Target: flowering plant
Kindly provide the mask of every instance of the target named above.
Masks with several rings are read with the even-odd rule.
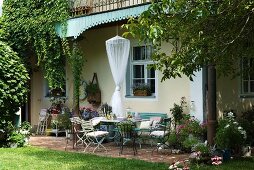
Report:
[[[189,115],[185,114],[185,118],[183,119],[181,124],[176,126],[176,133],[178,141],[183,148],[184,149],[189,152],[190,152],[192,147],[196,145],[198,142],[203,140],[205,131],[207,129],[205,129],[203,124],[200,124],[199,120],[198,120],[194,117],[190,117]]]
[[[226,148],[227,149],[231,149],[237,152],[238,151],[240,151],[240,149],[244,144],[247,137],[246,132],[239,124],[236,120],[235,121],[234,114],[231,112],[229,112],[225,118],[220,120],[219,121],[216,135],[215,140],[216,144],[222,149]]]
[[[81,107],[80,110],[80,112],[83,118],[86,120],[96,117],[100,116],[99,115],[98,113],[95,109],[88,107]]]
[[[190,170],[189,164],[189,160],[187,158],[186,160],[176,161],[175,163],[175,161],[169,166],[169,170]]]
[[[16,144],[17,147],[23,147],[26,143],[27,145],[26,137],[27,139],[30,135],[31,126],[30,123],[25,121],[25,122],[22,123],[20,127],[16,127],[10,122],[8,122],[7,129],[7,141],[9,146]]]
[[[212,165],[216,165],[217,166],[221,164],[222,164],[222,157],[216,156],[215,156],[211,158],[212,164]]]

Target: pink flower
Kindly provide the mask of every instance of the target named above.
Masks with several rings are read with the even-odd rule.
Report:
[[[215,157],[211,158],[212,162],[212,165],[216,165],[217,166],[221,164],[222,164],[222,157],[217,156],[213,156]]]

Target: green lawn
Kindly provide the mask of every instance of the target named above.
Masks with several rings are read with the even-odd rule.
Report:
[[[158,163],[151,163],[139,160],[119,158],[102,157],[89,154],[79,153],[75,153],[60,151],[56,151],[45,149],[38,148],[34,147],[26,147],[22,148],[18,148],[14,149],[10,148],[0,148],[0,170],[51,170],[49,169],[56,170],[78,170],[82,169],[87,170],[168,170],[168,164]],[[213,166],[192,165],[190,170],[215,170],[213,169],[222,170],[249,170],[254,169],[254,158],[243,158],[245,159],[233,160],[225,162],[221,165],[217,167]]]
[[[17,149],[9,148],[0,148],[0,170],[8,170],[6,169],[15,170],[51,170],[49,169],[56,170],[77,170],[81,169],[88,170],[156,170],[168,170],[168,165],[161,163],[151,163],[143,161],[137,160],[130,160],[122,158],[117,158],[101,157],[93,155],[81,153],[73,153],[61,151],[55,151],[51,150],[32,147],[26,147],[22,148],[15,148]]]

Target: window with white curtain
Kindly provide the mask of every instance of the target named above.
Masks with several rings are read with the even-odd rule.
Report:
[[[241,94],[244,98],[245,94],[247,96],[254,96],[254,58],[242,58],[241,66],[242,68],[241,85]]]
[[[127,69],[126,82],[126,96],[133,96],[133,94],[132,87],[136,84],[144,83],[150,86],[152,94],[152,98],[156,96],[157,87],[156,85],[157,79],[156,72],[154,68],[149,68],[149,65],[153,64],[153,61],[151,60],[152,50],[153,50],[151,45],[145,45],[141,46],[132,46],[131,49],[128,67]],[[144,97],[143,95],[142,98]]]

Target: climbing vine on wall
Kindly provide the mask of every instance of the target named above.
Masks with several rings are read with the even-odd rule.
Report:
[[[74,92],[73,96],[75,101],[75,104],[78,105],[79,103],[79,99],[80,93],[79,88],[81,84],[81,75],[83,67],[85,61],[84,54],[79,50],[77,42],[74,42],[73,44],[73,48],[72,55],[69,56],[68,59],[71,65],[72,75],[73,73],[74,89],[73,93]]]
[[[9,44],[18,54],[25,61],[30,61],[31,57],[35,56],[37,60],[37,64],[42,66],[44,69],[44,76],[48,81],[51,88],[63,87],[65,80],[65,69],[64,71],[65,55],[70,54],[68,45],[67,40],[61,38],[56,34],[55,25],[58,21],[59,22],[65,25],[67,20],[69,16],[69,5],[67,0],[5,0],[3,4],[3,9],[2,24],[0,27],[1,31],[0,32],[0,39],[9,43]]]

